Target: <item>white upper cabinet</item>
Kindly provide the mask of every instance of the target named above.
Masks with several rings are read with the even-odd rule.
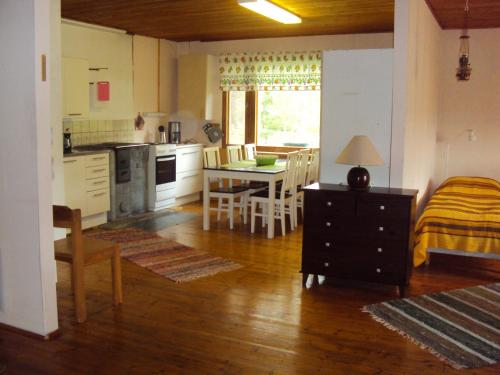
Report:
[[[62,58],[62,83],[63,87],[62,104],[62,115],[66,118],[88,118],[89,114],[89,64],[88,60],[75,58]]]
[[[370,49],[361,50],[324,51],[322,60],[321,113],[321,125],[320,144],[321,149],[320,182],[327,183],[347,183],[346,178],[348,171],[353,166],[336,164],[335,160],[349,142],[354,135],[367,135],[384,161],[384,166],[367,166],[371,179],[371,183],[376,186],[389,186],[392,109],[392,71],[393,49]]]
[[[212,120],[220,118],[222,109],[222,97],[219,85],[218,61],[216,56],[203,54],[180,55],[178,66],[178,109],[185,114],[201,120]]]

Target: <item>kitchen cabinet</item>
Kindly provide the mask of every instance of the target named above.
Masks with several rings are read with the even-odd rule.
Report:
[[[203,177],[203,161],[202,156],[203,146],[200,144],[196,144],[192,145],[181,145],[177,147],[176,154],[176,204],[184,204],[188,202],[199,200],[202,189]]]
[[[107,213],[110,209],[109,168],[109,153],[97,153],[78,156],[66,156],[63,161],[64,165],[64,177],[65,183],[66,205],[73,209],[80,208],[82,216],[82,226],[84,229],[107,222]]]
[[[187,55],[180,55],[178,63],[178,106],[179,112],[183,112],[202,120],[216,120],[220,119],[222,108],[222,95],[220,89],[220,82],[218,68],[218,61],[216,56],[204,54],[189,54]]]
[[[64,118],[88,118],[89,114],[89,64],[88,60],[75,58],[62,58],[62,114]]]

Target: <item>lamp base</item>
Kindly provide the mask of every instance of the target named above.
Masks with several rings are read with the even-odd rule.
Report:
[[[349,187],[353,190],[365,191],[369,189],[370,176],[368,170],[362,167],[354,167],[350,169],[347,176],[347,180]]]

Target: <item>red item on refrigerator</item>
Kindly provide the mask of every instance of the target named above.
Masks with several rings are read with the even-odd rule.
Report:
[[[97,97],[99,101],[109,101],[110,99],[110,83],[106,81],[99,81],[101,82],[97,82]]]

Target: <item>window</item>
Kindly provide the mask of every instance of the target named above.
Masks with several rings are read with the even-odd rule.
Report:
[[[227,142],[229,144],[245,144],[245,91],[229,91],[229,111],[228,118],[229,122]]]
[[[259,91],[257,97],[257,144],[264,146],[288,146],[311,147],[319,147],[320,117],[320,91]]]

